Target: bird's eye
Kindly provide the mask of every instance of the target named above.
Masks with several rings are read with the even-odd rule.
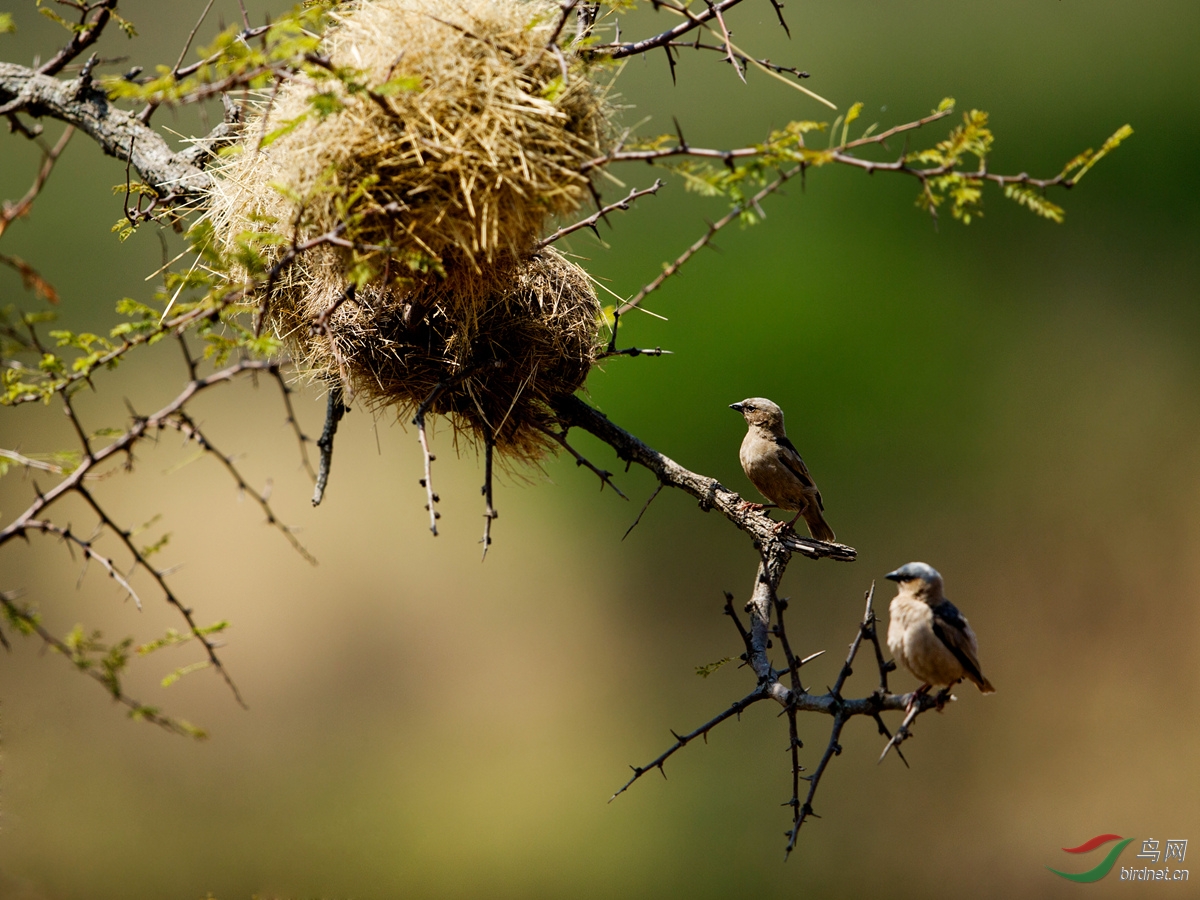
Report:
[[[751,405],[747,405],[743,408],[748,411],[756,411],[756,407],[755,407]]]

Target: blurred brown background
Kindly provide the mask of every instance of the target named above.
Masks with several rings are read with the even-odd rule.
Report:
[[[1197,168],[1200,7],[1191,2],[789,3],[790,43],[777,29],[767,0],[751,0],[729,17],[739,46],[813,72],[809,87],[885,126],[919,117],[946,95],[990,112],[999,139],[991,169],[1045,174],[1130,121],[1137,134],[1065,196],[1067,224],[1055,227],[989,191],[984,220],[935,228],[913,206],[914,182],[824,169],[768,204],[764,226],[727,233],[646,305],[671,321],[630,315],[621,341],[675,350],[667,359],[616,359],[589,380],[590,395],[613,419],[681,462],[753,496],[736,463],[743,424],[725,405],[755,393],[776,399],[825,496],[831,525],[861,553],[855,564],[795,560],[785,581],[798,650],[828,649],[808,680],[831,683],[872,579],[913,558],[935,564],[977,631],[994,697],[965,689],[944,715],[923,717],[901,763],[874,764],[882,743],[869,722],[851,723],[791,861],[781,864],[789,789],[785,726],[765,704],[731,722],[608,805],[629,770],[751,688],[747,673],[727,666],[705,681],[693,669],[741,650],[720,610],[724,588],[746,598],[756,555],[742,535],[683,496],[661,495],[626,542],[619,540],[654,485],[642,471],[619,476],[627,504],[567,460],[502,480],[492,553],[479,565],[481,466],[472,453],[456,458],[446,428],[435,436],[443,535],[426,530],[415,432],[357,409],[342,424],[329,494],[316,511],[273,387],[232,386],[202,398],[195,410],[222,451],[235,452],[255,485],[274,478],[274,504],[321,562],[310,569],[207,458],[169,472],[192,454],[172,435],[99,489],[130,524],[162,514],[174,584],[205,622],[232,619],[223,656],[251,705],[243,712],[211,671],[161,689],[163,674],[198,657],[191,647],[134,663],[129,692],[211,730],[199,745],[126,720],[95,685],[26,639],[0,658],[4,768],[0,776],[0,897],[15,898],[441,897],[1022,896],[1189,895],[1186,885],[1067,884],[1044,868],[1089,869],[1104,851],[1074,858],[1060,851],[1100,833],[1199,842],[1200,363]],[[5,235],[4,250],[35,263],[60,288],[65,326],[106,330],[120,296],[149,297],[161,250],[150,231],[121,246],[111,234],[123,168],[77,137],[31,217]],[[747,88],[713,58],[685,54],[673,89],[661,53],[629,64],[618,85],[646,133],[671,130],[674,113],[691,143],[727,146],[755,141],[790,119],[833,116],[753,71]],[[146,641],[178,623],[141,578],[147,608],[139,615],[95,566],[76,588],[79,565],[48,538],[0,555],[4,588],[21,587],[60,634],[78,623]],[[618,293],[629,295],[722,211],[673,185],[604,232],[610,250],[585,237],[570,245]],[[172,397],[185,377],[175,348],[133,358],[79,405],[89,428],[120,423],[124,397],[146,412]],[[144,36],[128,47],[137,63],[172,62],[202,3],[122,3]],[[0,412],[0,445],[40,453],[72,443],[57,407]],[[19,33],[0,37],[0,58],[25,63],[61,38],[29,3],[12,1]],[[18,137],[0,142],[0,197],[19,197],[33,177],[37,156]],[[0,482],[5,522],[29,503],[31,483],[12,472]],[[830,724],[813,716],[802,724],[806,764],[816,765]],[[317,434],[324,404],[312,389],[297,398],[306,430]],[[5,269],[2,301],[37,306]],[[203,124],[161,112],[158,122],[194,134]],[[598,464],[620,468],[604,448],[579,440]],[[627,24],[645,34],[668,21],[648,15]],[[858,695],[872,689],[869,665],[849,683]],[[649,184],[655,173],[631,168],[629,185]],[[233,22],[237,4],[220,0],[215,9]],[[84,509],[59,517],[90,529]]]

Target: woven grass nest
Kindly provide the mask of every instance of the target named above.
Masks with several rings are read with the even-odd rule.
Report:
[[[333,67],[350,69],[367,91],[348,88],[344,78],[296,80],[279,89],[246,124],[241,149],[218,171],[207,209],[216,240],[229,253],[251,240],[273,264],[294,244],[333,232],[345,246],[326,244],[300,256],[269,285],[268,320],[307,375],[336,385],[373,408],[393,407],[405,418],[436,393],[428,411],[444,415],[472,441],[487,441],[511,461],[536,463],[549,450],[550,398],[578,390],[596,359],[601,311],[587,273],[556,251],[536,246],[554,217],[575,212],[591,193],[581,166],[605,152],[609,110],[603,89],[574,55],[556,53],[549,44],[561,14],[558,3],[533,0],[365,0],[340,6],[319,50]]]

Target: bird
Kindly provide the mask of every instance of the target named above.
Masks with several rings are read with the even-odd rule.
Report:
[[[890,620],[887,638],[888,646],[897,661],[924,683],[909,702],[909,711],[920,696],[936,685],[948,687],[968,678],[983,693],[992,693],[996,689],[982,673],[978,657],[977,639],[967,620],[943,594],[943,579],[939,572],[925,562],[911,562],[889,573],[884,577],[898,583],[900,589],[889,605]],[[945,701],[939,697],[939,710]]]
[[[797,510],[797,515],[788,523],[777,523],[776,531],[792,526],[802,516],[813,539],[828,542],[835,541],[835,533],[823,517],[823,500],[800,454],[785,433],[783,412],[778,405],[765,398],[750,398],[731,404],[730,408],[742,414],[748,426],[748,431],[741,445],[739,457],[745,474],[763,496],[782,510]],[[762,509],[762,505],[746,502],[746,506]]]

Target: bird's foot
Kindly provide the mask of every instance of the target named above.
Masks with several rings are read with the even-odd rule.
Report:
[[[739,512],[752,511],[761,511],[765,508],[764,504],[744,500],[738,505],[737,509]]]
[[[920,702],[920,698],[927,694],[933,685],[925,684],[912,694],[905,708],[906,715],[910,714],[915,706]]]

